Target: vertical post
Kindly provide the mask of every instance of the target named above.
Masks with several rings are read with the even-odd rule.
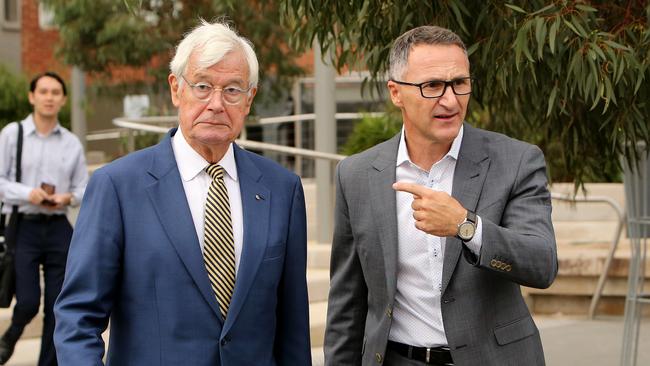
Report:
[[[621,355],[621,366],[632,366],[637,365],[639,336],[642,317],[642,306],[650,303],[650,293],[646,292],[644,285],[646,275],[645,270],[650,229],[650,157],[648,148],[642,141],[635,146],[639,155],[639,160],[636,166],[630,166],[625,158],[623,158],[625,197],[627,214],[628,232],[631,248],[628,278],[628,292],[626,298],[624,319],[623,340]]]
[[[71,112],[71,125],[72,131],[80,140],[85,152],[86,148],[86,136],[87,132],[86,119],[84,107],[85,101],[85,74],[82,69],[74,65],[72,69],[71,82],[72,86],[71,95],[72,99]]]
[[[297,116],[298,115],[302,114],[302,101],[301,82],[299,78],[298,80],[294,81],[292,90],[293,108],[293,114]],[[302,135],[302,121],[294,121],[294,146],[298,148],[303,148]],[[297,175],[302,177],[302,156],[296,154],[294,164],[294,171]]]
[[[315,43],[314,48],[315,80],[315,124],[314,135],[316,152],[336,153],[336,122],[335,118],[336,104],[334,97],[335,93],[335,81],[336,73],[332,66],[325,63],[321,54],[320,44]],[[333,207],[334,199],[332,183],[332,161],[317,158],[315,166],[317,203],[317,239],[319,243],[331,243],[333,228]],[[330,51],[325,56],[326,61],[330,61]]]

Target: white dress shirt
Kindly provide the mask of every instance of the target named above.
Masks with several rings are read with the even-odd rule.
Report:
[[[172,139],[172,146],[179,171],[199,242],[202,252],[204,245],[204,222],[205,204],[212,179],[204,170],[210,164],[188,144],[179,127]],[[235,250],[235,271],[238,271],[243,244],[243,213],[241,195],[232,142],[226,153],[218,163],[225,169],[224,182],[228,192],[233,230]]]
[[[426,347],[446,346],[447,342],[441,311],[441,285],[446,239],[428,234],[416,228],[411,205],[413,201],[413,194],[396,191],[398,234],[397,288],[393,313],[393,320],[389,336],[390,340],[415,346]],[[428,172],[420,168],[410,160],[405,141],[405,131],[403,128],[399,145],[396,164],[396,180],[414,183],[451,194],[454,174],[463,135],[463,127],[453,142],[449,152],[440,160],[434,164]],[[466,244],[476,255],[480,253],[482,228],[480,218],[478,218],[477,229],[473,239]]]
[[[19,205],[19,212],[30,214],[67,214],[67,206],[54,211],[39,205],[34,205],[29,202],[29,195],[34,188],[40,187],[42,183],[48,183],[55,186],[55,193],[72,193],[71,206],[78,206],[82,199],[88,179],[88,174],[83,147],[77,137],[58,123],[48,135],[43,135],[37,131],[33,118],[32,114],[20,122],[23,127],[21,182],[15,182],[16,174],[16,152],[18,125],[13,123],[5,127],[0,134],[0,195],[4,200],[3,213],[10,213],[13,205]]]

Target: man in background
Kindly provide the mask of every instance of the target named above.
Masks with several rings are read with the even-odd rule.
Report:
[[[68,250],[72,234],[72,228],[66,216],[69,206],[78,205],[82,198],[88,176],[83,147],[78,138],[58,122],[58,115],[66,100],[66,86],[61,77],[53,72],[46,72],[36,76],[30,83],[29,99],[34,111],[22,121],[8,124],[0,134],[0,191],[4,202],[3,213],[10,214],[13,205],[17,205],[19,214],[15,245],[16,297],[11,324],[0,340],[0,364],[5,364],[13,354],[14,348],[25,327],[38,313],[41,299],[40,270],[42,266],[44,282],[44,313],[41,348],[38,365],[43,366],[57,365],[56,354],[53,342],[54,323],[53,306],[62,286]],[[21,173],[23,179],[16,183],[16,152],[18,124],[22,124],[23,136]]]

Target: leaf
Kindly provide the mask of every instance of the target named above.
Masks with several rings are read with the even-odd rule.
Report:
[[[569,20],[564,19],[564,22],[566,26],[570,29],[577,35],[581,37],[583,37],[583,35],[577,30],[575,26],[568,21]]]
[[[543,57],[543,51],[547,32],[547,28],[546,23],[543,18],[536,18],[536,28],[535,33],[536,31],[537,51],[538,58],[540,61]]]
[[[550,29],[549,36],[549,44],[551,53],[554,54],[555,52],[556,37],[560,22],[560,18],[558,17],[553,24]]]
[[[548,102],[548,105],[546,115],[548,118],[551,114],[555,101],[558,92],[558,88],[557,84],[556,84],[551,91]]]
[[[467,53],[469,57],[470,56],[479,48],[480,44],[481,43],[477,42],[473,44],[467,49]]]
[[[503,4],[507,7],[515,11],[523,14],[527,14],[527,12],[525,10],[518,6],[511,4]]]
[[[607,59],[601,48],[596,44],[592,42],[590,46],[593,51],[604,61]]]
[[[457,3],[453,1],[452,0],[449,4],[455,16],[456,20],[461,28],[465,33],[469,33],[464,23],[462,14],[460,9]]]
[[[598,10],[590,6],[581,4],[577,4],[576,7],[577,8],[583,11],[590,12],[597,12]]]
[[[528,15],[533,16],[535,16],[544,12],[545,12],[550,9],[555,7],[555,4],[550,4]]]

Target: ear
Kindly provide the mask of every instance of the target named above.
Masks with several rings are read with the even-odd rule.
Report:
[[[179,107],[180,103],[179,87],[180,87],[178,78],[173,73],[168,75],[168,82],[170,87],[170,91],[172,102],[175,107]]]
[[[387,83],[387,86],[389,90],[390,96],[392,102],[396,107],[401,108],[403,105],[401,98],[401,95],[400,90],[398,85],[392,81],[389,80]]]
[[[250,114],[250,110],[252,103],[257,91],[257,87],[254,87],[249,91],[250,95],[247,99],[247,102],[245,106],[246,115]]]
[[[36,104],[35,103],[34,100],[34,93],[30,91],[28,94],[29,103],[32,105]]]

